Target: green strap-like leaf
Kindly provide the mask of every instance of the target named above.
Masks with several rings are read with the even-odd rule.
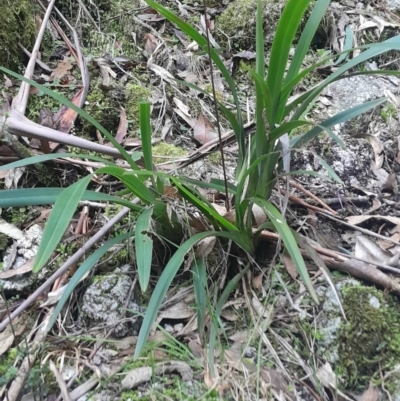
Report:
[[[199,209],[209,219],[216,229],[219,227],[223,228],[232,232],[238,231],[238,229],[231,223],[219,214],[207,200],[197,191],[193,188],[186,186],[182,185],[179,181],[174,178],[171,179],[175,184],[178,189],[181,196],[185,198],[189,202]]]
[[[230,295],[237,287],[240,281],[248,270],[251,264],[247,264],[247,266],[239,273],[230,280],[225,288],[218,301],[215,310],[215,314],[217,318],[212,322],[211,327],[209,341],[208,360],[210,372],[212,377],[215,377],[214,366],[214,353],[219,325],[218,324],[220,314]]]
[[[141,170],[137,171],[137,175],[135,170],[135,172],[127,172],[122,168],[115,166],[108,167],[103,167],[95,171],[96,174],[108,174],[113,176],[120,180],[124,185],[130,189],[133,194],[138,197],[147,204],[155,203],[156,199],[152,191],[144,184],[142,179],[138,178],[138,176],[143,175],[143,179],[154,173]]]
[[[181,245],[164,268],[163,272],[159,278],[156,286],[153,292],[145,314],[144,318],[138,337],[134,356],[135,360],[139,357],[146,342],[153,324],[156,319],[159,309],[164,299],[166,293],[170,285],[182,263],[187,252],[200,240],[214,234],[211,232],[198,233]]]
[[[346,59],[349,53],[347,52],[351,50],[351,49],[353,45],[353,34],[352,30],[350,26],[347,26],[345,31],[346,35],[345,36],[345,40],[343,48],[343,51],[335,62],[334,64],[337,65],[339,64]]]
[[[293,149],[300,148],[314,138],[323,131],[324,127],[330,128],[335,125],[348,121],[357,116],[364,113],[369,110],[383,103],[388,99],[385,98],[380,98],[363,103],[339,113],[332,117],[322,122],[317,126],[308,132],[302,135],[297,136],[291,139],[291,148]]]
[[[310,48],[311,42],[329,5],[332,0],[318,0],[314,6],[302,33],[299,41],[296,47],[295,53],[290,63],[289,69],[286,75],[284,82],[285,84],[292,81],[297,76],[306,55]],[[281,93],[277,122],[282,121],[282,113],[293,86],[292,86],[288,92],[286,87]]]
[[[288,0],[283,11],[278,24],[272,46],[271,51],[267,79],[267,85],[270,93],[273,110],[272,115],[272,121],[269,121],[270,126],[274,126],[281,121],[276,120],[280,98],[280,94],[289,54],[293,40],[305,12],[311,0]]]
[[[147,308],[139,335],[137,341],[134,357],[136,360],[140,356],[149,334],[157,316],[160,307],[171,283],[182,264],[186,253],[199,241],[204,238],[211,236],[215,236],[227,238],[234,241],[247,252],[251,250],[251,246],[246,238],[240,235],[242,233],[216,232],[204,232],[195,235],[181,245],[177,250],[165,267],[160,277],[154,290]]]
[[[142,292],[146,291],[149,284],[152,260],[153,248],[153,241],[148,232],[150,227],[153,208],[151,207],[142,210],[136,221],[135,238],[136,259],[138,272],[138,279]]]
[[[400,50],[400,35],[398,35],[379,43],[371,44],[368,49],[363,52],[353,59],[348,61],[337,69],[335,72],[330,75],[319,85],[308,93],[307,97],[300,96],[301,100],[297,99],[297,102],[302,102],[299,106],[292,118],[294,120],[300,119],[309,106],[327,85],[339,79],[346,78],[342,75],[352,68],[371,58],[392,50]],[[285,108],[288,110],[292,107],[289,105]],[[288,111],[285,111],[284,115],[288,115]],[[381,74],[384,74],[383,70]]]
[[[323,274],[330,286],[335,296],[341,312],[345,320],[347,320],[340,296],[337,290],[333,279],[328,268],[325,263],[319,255],[311,246],[308,241],[308,239],[302,236],[294,230],[292,230],[293,235],[298,243],[302,248],[306,250],[309,255],[313,260],[318,268],[321,270]]]
[[[35,156],[9,163],[0,167],[0,171],[9,170],[15,168],[22,167],[47,161],[57,159],[65,158],[67,157],[72,158],[76,158],[87,159],[97,161],[103,163],[107,165],[114,165],[114,163],[101,157],[84,154],[60,153],[54,153],[50,154],[47,154]]]
[[[194,260],[193,266],[193,270],[192,274],[193,280],[194,290],[196,302],[198,328],[201,340],[203,340],[203,337],[205,325],[205,316],[206,310],[207,296],[206,292],[207,284],[206,263],[204,257],[200,257]]]
[[[309,276],[307,268],[296,241],[290,228],[281,214],[272,203],[260,198],[253,198],[252,201],[264,209],[273,225],[280,235],[284,244],[298,271],[303,280],[305,285],[316,304],[320,303],[316,294]]]
[[[63,235],[69,224],[72,217],[76,210],[77,206],[81,199],[92,176],[88,175],[62,191],[62,192],[56,201],[52,211],[45,227],[43,234],[35,260],[33,268],[33,272],[37,272],[44,266],[59,243]]]
[[[19,207],[40,205],[53,204],[55,203],[57,199],[64,190],[63,188],[23,188],[25,189],[9,190],[0,190],[0,207],[4,208],[11,207]],[[141,211],[142,207],[134,204],[121,198],[106,194],[88,190],[83,193],[81,200],[84,201],[99,201],[110,202],[124,206],[126,206],[135,211]]]

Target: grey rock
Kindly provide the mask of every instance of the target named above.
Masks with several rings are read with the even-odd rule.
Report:
[[[335,114],[370,100],[376,99],[384,96],[384,92],[387,90],[395,94],[397,91],[398,86],[389,79],[375,76],[353,76],[355,77],[346,78],[332,83],[321,93],[330,99],[332,103],[330,107],[330,114]]]
[[[3,271],[6,271],[19,268],[20,267],[36,256],[39,245],[42,237],[43,231],[42,227],[39,224],[34,225],[24,232],[24,235],[20,238],[11,246],[6,251],[3,260]],[[0,283],[6,291],[12,291],[18,293],[29,291],[32,286],[37,287],[37,283],[42,281],[49,275],[49,270],[45,267],[40,270],[39,274],[33,274],[31,271],[24,274],[18,274],[7,279],[0,279]]]
[[[124,309],[131,285],[132,281],[128,276],[116,273],[112,273],[104,276],[96,276],[93,282],[87,289],[83,298],[83,304],[81,310],[81,314],[80,318],[88,325],[92,326],[97,325],[106,325],[108,329],[113,328],[115,337],[122,337],[128,334],[130,328],[128,322],[120,322],[123,317],[129,316]],[[132,302],[128,303],[128,309],[138,309],[137,305]]]

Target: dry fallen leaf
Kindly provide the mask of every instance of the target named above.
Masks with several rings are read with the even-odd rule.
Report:
[[[115,136],[115,140],[120,144],[121,144],[127,133],[128,126],[128,122],[126,114],[125,109],[121,108],[120,115],[119,125]]]
[[[375,157],[375,165],[372,165],[372,162],[371,165],[373,171],[380,169],[382,167],[384,159],[383,145],[379,138],[374,136],[369,136],[368,138],[373,149]]]
[[[211,123],[205,115],[201,112],[200,112],[199,116],[193,128],[194,130],[194,139],[202,145],[203,145],[217,138],[218,137],[217,132],[213,131],[213,127]]]
[[[50,77],[52,81],[56,79],[61,79],[66,76],[69,75],[69,71],[71,70],[73,66],[70,60],[66,57],[64,57],[63,61],[59,61],[57,66],[55,70],[52,73]]]
[[[359,400],[360,401],[377,401],[379,397],[379,394],[375,387],[373,385],[371,381],[369,384],[369,388],[366,390],[364,392]]]
[[[156,40],[155,36],[150,33],[145,33],[144,36],[146,41],[145,42],[144,48],[148,54],[152,54],[154,52],[158,45],[157,38]]]
[[[192,353],[195,358],[203,358],[204,354],[204,350],[198,340],[192,339],[190,339],[188,343],[188,348],[190,349]]]
[[[230,336],[229,337],[230,340],[234,342],[236,342],[245,343],[249,341],[250,337],[250,333],[246,330],[242,331],[240,331]]]
[[[390,251],[381,249],[377,244],[368,237],[363,235],[356,236],[354,254],[357,258],[378,263],[383,263],[387,265],[395,267],[399,265],[400,249],[396,245],[396,248],[392,248],[392,252]]]
[[[121,382],[122,389],[131,389],[137,386],[142,383],[148,382],[151,379],[152,375],[152,368],[150,367],[140,367],[128,372],[127,374]]]
[[[264,381],[268,388],[272,387],[276,392],[286,394],[288,390],[289,387],[285,377],[282,373],[272,369],[267,368],[263,368],[260,372],[261,379]]]
[[[216,243],[216,237],[206,237],[198,242],[195,253],[197,258],[198,257],[202,257],[206,258],[212,251],[213,250]]]
[[[155,371],[155,375],[164,375],[167,373],[178,373],[181,377],[184,382],[191,382],[193,379],[193,371],[191,367],[186,363],[182,361],[170,361],[166,362],[161,362],[156,364]]]
[[[189,318],[195,314],[195,310],[193,308],[189,307],[189,305],[184,302],[180,302],[173,305],[167,309],[162,311],[157,318],[162,319],[179,319],[177,320]]]
[[[283,263],[287,271],[293,280],[296,280],[298,276],[298,272],[292,259],[288,255],[284,254],[283,255]]]
[[[353,401],[352,399],[347,396],[337,388],[338,382],[337,378],[335,374],[332,369],[331,365],[327,362],[322,366],[318,369],[316,375],[319,380],[324,386],[325,387],[329,389],[335,394],[339,395],[343,401]]]
[[[14,335],[11,326],[7,326],[5,330],[4,331],[0,333],[0,356],[7,352],[10,347],[12,346],[14,339]]]
[[[239,318],[238,314],[233,312],[229,310],[225,311],[222,311],[221,313],[221,317],[226,320],[229,321],[233,322],[238,320]]]
[[[262,288],[263,279],[264,275],[265,274],[261,273],[259,275],[255,277],[252,281],[253,287],[255,290],[260,291]]]
[[[400,218],[398,217],[387,216],[377,215],[359,215],[357,216],[350,216],[346,218],[346,221],[351,224],[357,225],[362,223],[372,218],[372,219],[385,220],[395,225],[399,225],[400,223]]]

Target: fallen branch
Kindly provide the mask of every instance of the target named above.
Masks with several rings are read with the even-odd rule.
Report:
[[[0,113],[0,137],[2,130],[7,130],[5,131],[12,135],[22,136],[55,142],[88,150],[122,159],[124,159],[117,149],[95,143],[91,141],[57,131],[51,128],[45,127],[33,122],[27,118],[21,113],[16,110],[12,110],[5,115]]]
[[[392,273],[400,274],[400,270],[388,265],[376,263],[377,262],[363,260],[352,255],[348,255],[338,252],[310,244],[311,247],[317,252],[328,268],[346,272],[352,276],[359,278],[400,294],[400,284],[398,280],[384,273],[380,270],[386,270]],[[260,234],[261,238],[277,240],[280,238],[278,234],[264,230]],[[305,249],[300,249],[303,256],[311,260],[310,254]]]

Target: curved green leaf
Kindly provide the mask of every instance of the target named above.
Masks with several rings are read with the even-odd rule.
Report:
[[[247,264],[245,268],[239,273],[234,276],[228,283],[220,297],[215,308],[215,313],[216,317],[220,316],[223,308],[227,301],[230,295],[237,287],[240,281],[248,270],[251,264]],[[218,330],[218,322],[213,321],[211,325],[210,335],[209,340],[208,359],[209,367],[212,377],[215,377],[214,366],[214,353],[216,341]]]
[[[199,241],[204,238],[211,236],[217,236],[231,239],[236,242],[239,246],[248,251],[250,247],[246,243],[246,237],[243,241],[240,233],[218,232],[203,232],[195,235],[182,244],[177,250],[165,267],[159,279],[151,297],[142,325],[137,341],[134,357],[135,359],[139,358],[152,327],[152,326],[155,321],[160,307],[163,301],[168,289],[184,260],[186,253]]]
[[[292,82],[291,86],[296,78],[306,55],[310,48],[310,44],[331,1],[332,0],[318,0],[315,4],[301,35],[299,42],[297,43],[295,53],[291,62],[282,87],[277,122],[279,123],[282,119],[282,114],[288,98],[293,87],[285,88],[284,87],[287,83]]]
[[[62,192],[56,201],[46,225],[40,243],[33,267],[33,272],[38,272],[46,263],[57,246],[69,224],[72,217],[75,212],[84,192],[92,177],[91,175],[88,175],[62,191]]]
[[[148,204],[154,203],[156,199],[153,193],[143,182],[143,181],[137,177],[141,175],[145,177],[153,174],[153,172],[140,170],[133,172],[127,172],[122,168],[115,166],[108,167],[103,167],[95,171],[96,174],[107,174],[111,175],[115,177],[122,182],[125,186],[129,188],[133,194],[138,197],[144,202]]]
[[[145,0],[147,4],[153,8],[171,22],[175,23],[178,27],[201,47],[204,52],[208,52],[208,40],[200,34],[196,29],[189,24],[183,21],[169,10],[152,0]],[[244,134],[242,117],[239,99],[237,93],[235,84],[229,72],[225,66],[218,53],[212,48],[210,50],[212,60],[216,65],[227,82],[232,94],[236,108],[237,114],[237,120],[241,133],[238,138],[239,150],[240,152],[245,149]],[[240,166],[242,161],[240,157],[245,155],[239,155],[239,164]]]
[[[135,235],[135,244],[136,258],[138,273],[138,279],[142,292],[146,291],[149,284],[153,252],[153,241],[148,232],[150,227],[153,208],[144,208],[138,217],[136,222]]]
[[[371,44],[366,50],[353,59],[349,60],[323,81],[320,85],[308,92],[308,96],[301,103],[292,118],[294,120],[299,120],[309,106],[327,85],[334,81],[346,77],[342,75],[352,68],[369,59],[391,50],[400,50],[400,35],[398,35],[379,43]],[[287,111],[285,111],[284,115],[287,115]],[[300,99],[304,99],[302,95]],[[289,104],[287,108],[291,107]],[[383,70],[381,73],[384,74]]]
[[[17,207],[41,205],[54,204],[59,196],[65,190],[62,188],[23,188],[25,189],[9,190],[0,190],[0,207],[4,208],[9,207]],[[128,207],[135,211],[141,211],[142,207],[134,204],[121,198],[106,194],[94,191],[86,190],[82,196],[81,201],[99,201],[111,202]]]
[[[264,209],[271,222],[280,235],[285,246],[290,256],[294,262],[299,273],[303,280],[305,285],[316,304],[318,305],[319,301],[314,289],[308,273],[308,271],[296,241],[290,228],[281,214],[272,203],[260,198],[252,198],[252,201]]]
[[[354,107],[341,112],[330,118],[322,122],[317,126],[308,132],[302,135],[297,136],[291,139],[291,148],[294,149],[299,148],[314,138],[323,131],[324,127],[329,128],[335,125],[348,121],[357,116],[383,103],[388,99],[385,98],[382,98],[373,100],[357,105]]]
[[[345,40],[343,48],[343,51],[338,58],[334,63],[336,65],[340,64],[340,63],[346,59],[348,55],[348,51],[350,51],[352,47],[353,43],[353,34],[352,30],[350,26],[347,26],[345,32]]]
[[[288,0],[284,8],[277,27],[271,50],[268,72],[266,81],[271,97],[271,101],[273,109],[272,114],[272,121],[268,121],[270,126],[275,126],[275,123],[280,123],[277,119],[277,115],[280,98],[280,94],[289,54],[293,40],[305,12],[311,0]]]
[[[39,155],[20,160],[0,166],[0,171],[9,170],[15,168],[22,167],[47,161],[56,159],[67,158],[65,157],[76,158],[87,159],[97,161],[109,165],[114,165],[114,163],[101,157],[95,156],[88,154],[83,154],[61,153],[53,153],[49,154]]]
[[[207,299],[206,289],[207,287],[207,282],[206,263],[203,256],[198,258],[196,258],[193,264],[193,271],[192,273],[194,290],[196,302],[197,316],[197,321],[200,339],[203,339],[204,330],[205,326],[205,318]]]

